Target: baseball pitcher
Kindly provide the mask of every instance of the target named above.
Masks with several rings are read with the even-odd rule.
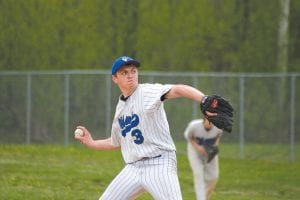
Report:
[[[109,185],[103,194],[101,195],[100,200],[122,200],[133,199],[145,192],[149,192],[154,199],[159,200],[181,200],[182,198],[177,172],[176,148],[170,134],[169,126],[164,108],[164,103],[168,100],[183,97],[196,101],[200,103],[204,99],[204,94],[199,90],[187,85],[138,84],[138,68],[141,64],[136,60],[126,56],[122,56],[115,60],[111,68],[112,80],[119,88],[121,92],[113,120],[111,132],[111,137],[106,139],[94,140],[88,130],[83,126],[78,126],[83,132],[83,134],[78,134],[74,137],[88,147],[98,150],[113,150],[120,149],[125,162],[125,166]],[[209,117],[217,114],[204,111]]]

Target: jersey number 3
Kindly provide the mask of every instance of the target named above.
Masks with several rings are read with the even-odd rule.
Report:
[[[127,133],[131,131],[131,136],[134,137],[135,137],[134,143],[138,144],[142,144],[144,142],[144,138],[141,131],[138,129],[134,129],[139,123],[139,119],[138,115],[134,114],[131,116],[127,116],[125,117],[123,116],[118,119],[119,124],[122,130],[121,134],[122,134],[123,137],[126,137]]]

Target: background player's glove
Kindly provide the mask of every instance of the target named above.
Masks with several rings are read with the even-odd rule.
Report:
[[[208,163],[218,154],[219,150],[218,146],[214,145],[205,145],[203,146],[208,156],[207,163]]]
[[[232,132],[233,120],[233,112],[234,110],[230,103],[222,97],[218,95],[212,95],[210,96],[205,96],[200,104],[200,106],[201,110],[205,117],[217,127],[228,132]],[[213,113],[217,113],[217,115],[213,116],[208,116],[206,112],[207,111]]]

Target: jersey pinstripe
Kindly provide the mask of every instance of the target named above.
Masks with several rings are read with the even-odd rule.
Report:
[[[171,89],[172,85],[153,84],[139,84],[137,88],[131,96],[125,101],[120,98],[116,110],[113,122],[111,135],[112,139],[112,144],[116,146],[121,146],[122,155],[126,163],[131,163],[147,157],[154,157],[161,154],[166,151],[175,151],[176,149],[170,134],[168,122],[164,109],[163,101],[161,101],[161,96],[168,92]]]

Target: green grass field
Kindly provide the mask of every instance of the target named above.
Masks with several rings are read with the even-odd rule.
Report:
[[[109,152],[103,152],[91,150],[77,145],[72,146],[28,145],[0,145],[0,199],[7,200],[27,199],[34,200],[48,199],[63,200],[93,200],[98,199],[100,195],[116,174],[120,171],[123,166],[123,161],[119,151]],[[220,179],[216,189],[211,200],[296,200],[300,199],[300,161],[290,162],[281,159],[269,160],[245,159],[240,159],[220,154]],[[184,200],[191,200],[195,199],[192,174],[190,168],[186,155],[185,144],[177,144],[178,152],[178,169],[180,182]],[[153,199],[147,194],[138,198],[139,200],[144,199]]]

